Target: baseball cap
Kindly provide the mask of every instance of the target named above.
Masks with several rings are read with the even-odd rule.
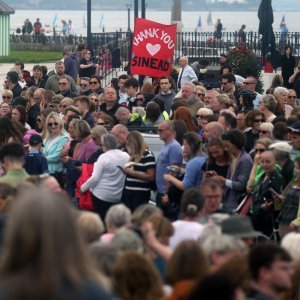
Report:
[[[33,136],[32,134],[29,140],[29,145],[32,146],[36,146],[42,143],[43,143],[42,137],[41,136],[37,134],[33,134]]]
[[[292,132],[300,135],[300,121],[296,121],[296,122],[289,126],[287,128],[292,131]]]
[[[17,96],[19,97],[15,97],[12,102],[11,105],[11,106],[15,106],[20,105],[25,107],[27,106],[27,102],[26,98],[25,98],[21,96]]]
[[[284,152],[290,153],[292,151],[292,147],[289,143],[284,141],[279,141],[281,142],[276,142],[270,145],[269,148],[269,149],[273,149]]]

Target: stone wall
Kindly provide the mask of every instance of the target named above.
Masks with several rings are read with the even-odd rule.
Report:
[[[64,47],[68,45],[69,44],[50,44],[32,43],[15,43],[11,42],[10,47],[11,45],[11,50],[16,51],[30,50],[49,51],[61,51],[63,52]]]

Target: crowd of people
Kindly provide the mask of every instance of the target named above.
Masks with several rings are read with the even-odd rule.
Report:
[[[257,80],[250,74],[245,78],[233,73],[225,53],[220,57],[219,88],[209,90],[202,81],[197,64],[190,65],[187,57],[180,57],[178,78],[164,76],[143,83],[126,73],[112,79],[110,86],[102,87],[88,48],[77,52],[66,48],[64,60],[55,63],[55,70],[50,72],[37,64],[30,73],[20,61],[8,72],[0,108],[0,239],[2,250],[0,261],[0,299],[56,299],[75,298],[82,299],[118,297],[122,299],[226,299],[230,300],[255,299],[299,299],[300,254],[298,249],[300,216],[299,196],[300,190],[300,113],[298,105],[298,66],[281,76],[276,74],[265,96],[256,92]],[[24,247],[19,254],[19,244]]]
[[[16,33],[18,34],[27,35],[32,35],[35,37],[34,41],[39,42],[41,42],[41,36],[52,31],[54,35],[57,34],[57,31],[63,35],[64,36],[70,37],[74,36],[75,33],[73,23],[70,19],[67,21],[63,19],[61,21],[61,30],[57,30],[58,24],[57,16],[55,16],[52,22],[53,29],[49,24],[47,24],[43,25],[40,20],[40,18],[37,18],[35,22],[32,24],[32,22],[27,18],[25,19],[24,24],[16,29]]]

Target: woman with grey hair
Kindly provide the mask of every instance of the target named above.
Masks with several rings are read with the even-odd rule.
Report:
[[[109,244],[111,240],[118,229],[129,224],[131,219],[131,213],[129,209],[123,204],[118,204],[113,206],[107,211],[107,213],[105,219],[105,223],[107,231],[107,233],[102,235],[100,240],[105,244]]]
[[[277,102],[276,98],[272,95],[268,94],[263,97],[259,104],[259,110],[264,113],[266,121],[267,122],[272,122],[276,117],[277,116],[273,113],[276,111]]]
[[[212,270],[215,270],[219,268],[227,262],[234,257],[239,254],[245,253],[247,250],[245,243],[240,239],[224,234],[217,234],[207,238],[203,242],[199,241],[202,248],[206,254],[209,260]]]
[[[272,123],[268,122],[263,122],[260,124],[259,133],[259,137],[262,138],[268,138],[273,139],[273,131],[274,125]]]
[[[104,153],[100,156],[94,165],[94,169],[91,177],[80,188],[81,192],[84,193],[88,190],[90,190],[92,194],[92,199],[96,212],[104,219],[109,208],[114,205],[119,203],[120,201],[125,181],[125,175],[122,170],[124,166],[129,160],[129,156],[127,153],[117,149],[117,140],[115,136],[111,134],[106,134],[102,136],[101,142]]]
[[[286,104],[288,99],[288,91],[286,88],[282,87],[277,87],[274,91],[274,95],[277,101],[278,101],[277,104],[275,112],[275,115],[278,116],[282,115],[286,117],[287,119],[290,116],[293,109],[290,105]]]

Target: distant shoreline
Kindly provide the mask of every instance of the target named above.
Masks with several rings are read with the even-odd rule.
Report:
[[[215,12],[231,12],[229,11],[236,12],[245,12],[245,9],[241,9],[241,8],[237,9],[231,8],[233,9],[209,9],[199,10],[198,9],[199,13],[204,12],[210,12],[208,11]],[[92,8],[92,11],[120,11],[124,10],[125,11],[127,9],[117,8],[107,8],[103,9],[99,8],[95,7],[97,8]],[[31,8],[29,9],[24,8],[14,8],[15,10],[30,11],[37,11],[39,10],[52,11],[56,9]],[[285,10],[277,9],[273,9],[274,12],[280,12],[284,13],[289,12],[296,12],[300,11],[299,7],[298,9]],[[166,9],[153,9],[149,8],[146,10],[151,11],[161,11],[170,12],[170,10]],[[256,8],[247,8],[246,11],[249,12],[258,11],[258,9]],[[83,8],[75,9],[74,7],[73,11],[87,11],[85,10],[87,9]],[[182,9],[182,12],[193,12],[196,10],[190,9],[191,10]],[[71,9],[59,9],[59,11],[68,11]]]

